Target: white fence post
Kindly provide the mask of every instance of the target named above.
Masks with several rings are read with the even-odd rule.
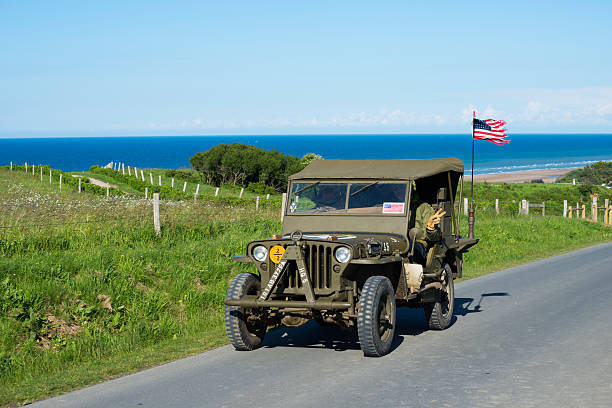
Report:
[[[598,210],[597,205],[598,207],[597,197],[593,197],[592,202],[592,221],[597,222],[598,218]]]
[[[154,200],[153,201],[154,221],[154,225],[155,231],[157,235],[160,235],[161,229],[160,219],[159,202],[159,193],[154,193],[153,196]]]
[[[287,199],[287,193],[283,193],[282,195],[281,208],[281,223],[282,223],[284,219],[284,215]]]
[[[567,216],[568,205],[567,204],[567,200],[564,200],[563,203],[563,217],[566,218]]]
[[[158,177],[158,182],[159,186],[162,186],[162,177],[160,174]]]
[[[81,193],[81,179],[79,176],[78,183],[78,192]]]
[[[144,182],[145,181],[144,174],[143,170],[140,170],[141,178],[141,180]]]
[[[25,163],[25,171],[27,174],[28,170],[28,165],[26,161]]]
[[[256,211],[258,211],[259,207],[259,202],[260,198],[258,195],[256,198]]]
[[[199,193],[200,184],[197,184],[196,191],[195,190],[195,195],[198,195]]]
[[[174,177],[172,177],[171,186],[171,188],[174,188]]]
[[[49,173],[49,184],[52,185],[52,171],[50,168]]]
[[[43,179],[43,170],[42,166],[39,166],[40,170],[40,180],[42,183]]]
[[[499,199],[495,199],[495,210],[497,215],[499,215]]]
[[[131,176],[131,168],[128,164],[128,176]]]
[[[11,160],[10,165],[10,171],[12,171],[13,167],[13,163]]]
[[[62,175],[64,174],[60,173],[59,178],[59,189],[61,192],[62,188]]]
[[[269,200],[270,196],[269,192],[266,197],[266,200]]]
[[[106,186],[106,193],[107,199],[110,195],[109,190],[110,189],[109,186]]]
[[[185,180],[183,188],[183,190],[181,191],[185,192],[186,190],[187,183]]]
[[[122,170],[122,174],[125,175],[125,167],[124,163],[121,164]]]
[[[572,184],[575,185],[576,185],[576,180],[574,179],[572,179]]]
[[[522,214],[524,215],[528,215],[529,213],[529,206],[528,201],[524,199],[523,201],[522,199]]]
[[[150,184],[153,185],[154,184],[153,181],[152,173],[150,173]]]
[[[239,196],[241,198],[242,198],[244,190],[244,188],[241,188],[241,190]]]
[[[35,173],[35,165],[32,165],[32,174],[34,177]]]
[[[216,187],[215,196],[216,198],[218,196],[219,192],[219,187]]]
[[[466,197],[464,197],[464,215],[467,216],[468,214],[468,198]]]
[[[148,187],[145,187],[145,199],[148,199]]]

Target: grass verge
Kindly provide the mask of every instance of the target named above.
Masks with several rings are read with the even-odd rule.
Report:
[[[200,201],[162,202],[162,234],[158,237],[153,232],[150,201],[118,197],[109,199],[66,191],[61,193],[28,175],[15,176],[0,170],[0,341],[0,405],[29,402],[209,349],[226,343],[222,320],[223,300],[229,280],[239,272],[250,270],[248,265],[232,263],[231,256],[242,253],[247,242],[274,234],[281,230],[276,208],[265,208],[256,213],[253,207]],[[482,241],[465,256],[465,280],[499,269],[598,243],[612,240],[612,228],[585,221],[551,217],[500,215],[481,210],[477,215],[476,234]]]

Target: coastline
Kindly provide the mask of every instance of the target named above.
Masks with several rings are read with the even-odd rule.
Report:
[[[573,167],[569,168],[554,169],[538,170],[529,170],[512,172],[481,174],[474,174],[474,182],[497,182],[516,183],[529,182],[535,179],[541,179],[546,183],[554,183],[557,177],[564,175],[570,171],[582,167]],[[466,180],[471,180],[471,176],[466,171]]]

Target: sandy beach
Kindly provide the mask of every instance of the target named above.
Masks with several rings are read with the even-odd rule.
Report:
[[[503,173],[483,174],[474,175],[474,180],[478,182],[488,181],[489,182],[502,182],[513,183],[528,182],[535,179],[541,179],[546,183],[553,183],[559,177],[576,168],[577,167],[572,168],[555,169],[545,170],[533,170]],[[466,180],[470,180],[469,169],[465,173]]]

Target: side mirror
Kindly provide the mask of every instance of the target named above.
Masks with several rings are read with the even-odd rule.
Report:
[[[440,201],[446,201],[447,199],[447,189],[445,188],[440,188],[438,191],[437,196],[437,200]]]
[[[409,230],[409,236],[412,241],[414,241],[417,235],[418,235],[423,231],[419,228],[414,227]]]
[[[411,241],[410,257],[414,255],[414,248],[416,240],[416,237],[422,233],[422,229],[414,227],[409,230],[409,234],[408,234]]]

